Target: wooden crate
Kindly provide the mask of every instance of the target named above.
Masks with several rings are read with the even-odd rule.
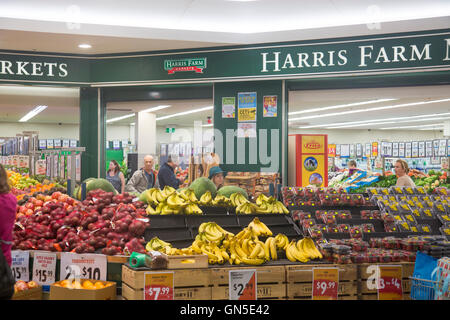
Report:
[[[199,268],[208,268],[208,257],[205,253],[200,255],[186,255],[168,256],[169,261],[168,262],[168,269],[185,269],[190,268],[188,269]]]
[[[14,293],[11,299],[12,300],[42,300],[43,292],[42,286],[37,286],[39,287],[29,289],[27,290],[21,291]]]
[[[184,288],[180,288],[174,287],[174,300],[211,300],[211,287],[200,287]],[[123,283],[122,290],[122,297],[127,300],[144,300],[144,295],[143,288],[138,289],[130,288],[127,284]]]
[[[324,268],[337,267],[339,272],[338,300],[356,300],[358,291],[357,281],[357,269],[356,265],[349,264],[347,265],[286,265],[287,291],[287,296],[289,300],[308,300],[312,299],[313,272],[313,268],[319,267]]]
[[[209,269],[178,269],[176,270],[154,270],[163,272],[168,271],[174,271],[174,282],[175,288],[184,287],[201,287],[210,286],[210,277],[211,273]],[[134,289],[142,289],[144,286],[144,276],[145,272],[152,272],[150,271],[137,271],[123,264],[122,269],[122,283],[126,284],[130,287]]]
[[[212,300],[228,300],[229,296],[228,286],[229,282],[229,271],[239,269],[256,269],[257,271],[256,279],[257,283],[257,299],[285,299],[286,295],[286,274],[284,266],[266,266],[244,267],[221,268],[211,268]]]
[[[413,274],[415,262],[398,262],[396,263],[385,263],[369,264],[371,263],[358,264],[358,278],[361,279],[368,279],[372,274],[367,272],[367,268],[372,265],[401,265],[402,267],[402,277],[403,279],[411,277]]]
[[[367,279],[363,279],[358,281],[358,287],[359,285],[358,293],[362,294],[371,293],[377,293],[377,290],[375,289],[369,289],[368,286]],[[402,287],[403,293],[407,293],[409,294],[411,290],[411,280],[409,279],[402,279]]]

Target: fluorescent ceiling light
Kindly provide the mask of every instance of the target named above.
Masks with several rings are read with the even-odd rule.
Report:
[[[131,122],[133,123],[130,123],[131,126],[135,126],[135,122]]]
[[[140,111],[141,112],[153,112],[167,108],[171,107],[171,105],[161,105],[159,106],[150,108]]]
[[[324,128],[332,126],[350,126],[354,124],[377,124],[377,122],[384,121],[398,120],[409,119],[415,119],[422,118],[437,117],[446,116],[450,115],[450,113],[437,113],[433,114],[429,114],[414,116],[403,117],[387,118],[380,119],[366,120],[350,122],[335,123],[323,124],[316,125],[302,126],[298,127],[299,129],[320,128]]]
[[[450,118],[446,117],[443,118],[439,117],[438,118],[434,117],[432,118],[418,119],[410,120],[396,121],[384,122],[368,123],[352,125],[342,126],[338,126],[328,127],[331,129],[342,128],[357,127],[371,125],[376,125],[392,123],[403,123],[418,122],[429,121],[446,120],[450,119]]]
[[[400,108],[404,107],[422,105],[436,103],[445,102],[450,101],[450,97],[446,99],[434,100],[417,102],[386,106],[369,108],[363,109],[359,109],[347,111],[344,111],[333,113],[322,114],[310,116],[294,118],[293,119],[289,119],[289,121],[294,121],[310,119],[328,117],[335,116],[339,116],[347,114],[352,114],[364,112],[369,112],[389,109]]]
[[[387,130],[404,129],[415,128],[432,127],[441,127],[444,125],[440,123],[434,123],[436,124],[422,125],[407,126],[403,126],[397,127],[399,126],[393,127],[380,128],[380,130]]]
[[[87,43],[83,44],[79,44],[78,47],[84,49],[89,49],[93,47],[89,44],[85,44]]]
[[[134,112],[133,114],[129,114],[127,115],[114,118],[109,119],[105,122],[109,123],[125,119],[130,118],[135,116]]]
[[[195,113],[210,110],[214,108],[213,106],[207,106],[209,107],[198,108],[200,109],[195,109],[183,112],[156,118],[156,121],[161,120],[162,120],[174,117],[185,115],[193,113]]]
[[[36,107],[19,120],[19,122],[25,122],[29,120],[35,116],[39,113],[46,109],[49,106],[41,105]]]
[[[355,106],[370,104],[384,102],[388,101],[397,100],[397,99],[390,98],[388,99],[382,99],[372,100],[360,102],[332,106],[315,108],[302,110],[300,111],[290,112],[287,114],[291,115],[316,112],[328,110],[335,109],[350,107]]]
[[[212,127],[213,125],[213,123],[209,124],[205,124],[201,126],[203,127]]]

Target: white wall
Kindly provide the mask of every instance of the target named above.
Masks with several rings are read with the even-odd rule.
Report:
[[[368,131],[367,129],[363,130],[349,129],[330,130],[318,129],[293,129],[289,128],[289,134],[328,134],[328,143],[333,144],[343,144],[366,143],[385,140],[391,142],[400,141],[398,142],[407,141],[422,141],[443,138],[443,133],[439,131],[417,130],[413,131],[399,130],[374,130]]]

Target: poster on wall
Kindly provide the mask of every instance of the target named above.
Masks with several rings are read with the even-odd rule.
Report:
[[[433,157],[437,157],[438,156],[439,146],[439,140],[433,140]]]
[[[53,139],[47,139],[47,149],[53,149],[54,147],[54,143]]]
[[[438,156],[441,157],[446,156],[447,150],[447,140],[445,139],[440,139],[439,141]]]
[[[336,157],[336,144],[328,144],[328,157]]]
[[[343,157],[349,157],[350,155],[350,145],[348,144],[342,144],[340,149],[340,156]]]
[[[412,143],[410,142],[406,142],[405,145],[405,157],[407,158],[411,158],[412,154]]]
[[[413,141],[412,144],[411,157],[416,158],[419,156],[419,142],[417,141]]]
[[[70,147],[73,148],[77,147],[77,140],[70,140]]]
[[[68,148],[70,145],[70,140],[66,139],[64,139],[62,145],[63,148]]]
[[[263,117],[277,117],[277,96],[275,95],[271,96],[264,96],[263,99]]]
[[[397,142],[393,142],[392,145],[392,157],[398,157],[399,155],[399,143]]]
[[[363,153],[362,144],[358,143],[356,146],[356,156],[358,157],[362,157],[363,155]]]
[[[222,118],[235,118],[235,97],[222,97]]]
[[[419,144],[419,150],[418,154],[419,152],[419,157],[425,157],[425,143],[424,141],[420,141]]]
[[[355,152],[355,146],[356,145],[352,144],[350,146],[350,151],[349,151],[350,153],[350,157],[353,158],[354,158],[356,153]]]
[[[365,146],[365,152],[364,156],[368,158],[370,158],[371,154],[371,145],[370,143],[366,143]]]
[[[61,140],[59,139],[54,139],[54,148],[61,148]]]
[[[238,123],[237,133],[237,137],[240,138],[256,138],[256,123]]]
[[[246,92],[242,93],[238,93],[238,122],[255,121],[256,121],[257,98],[257,96],[256,92]]]
[[[372,145],[372,157],[378,157],[378,142],[373,142]]]
[[[405,143],[403,142],[399,142],[398,145],[399,150],[398,153],[398,157],[403,158],[405,157]]]
[[[43,139],[40,139],[39,142],[39,149],[43,150],[47,148],[47,141]]]
[[[425,142],[426,146],[426,157],[433,157],[433,141],[427,141]]]
[[[341,146],[340,144],[336,144],[336,156],[341,156]]]

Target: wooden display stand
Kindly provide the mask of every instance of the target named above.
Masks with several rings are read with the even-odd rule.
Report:
[[[341,265],[319,264],[321,265],[286,265],[287,291],[288,300],[312,300],[312,294],[313,268],[318,267],[326,268],[333,267],[337,267],[339,272],[338,299],[341,300],[357,300],[357,265],[353,264]]]

